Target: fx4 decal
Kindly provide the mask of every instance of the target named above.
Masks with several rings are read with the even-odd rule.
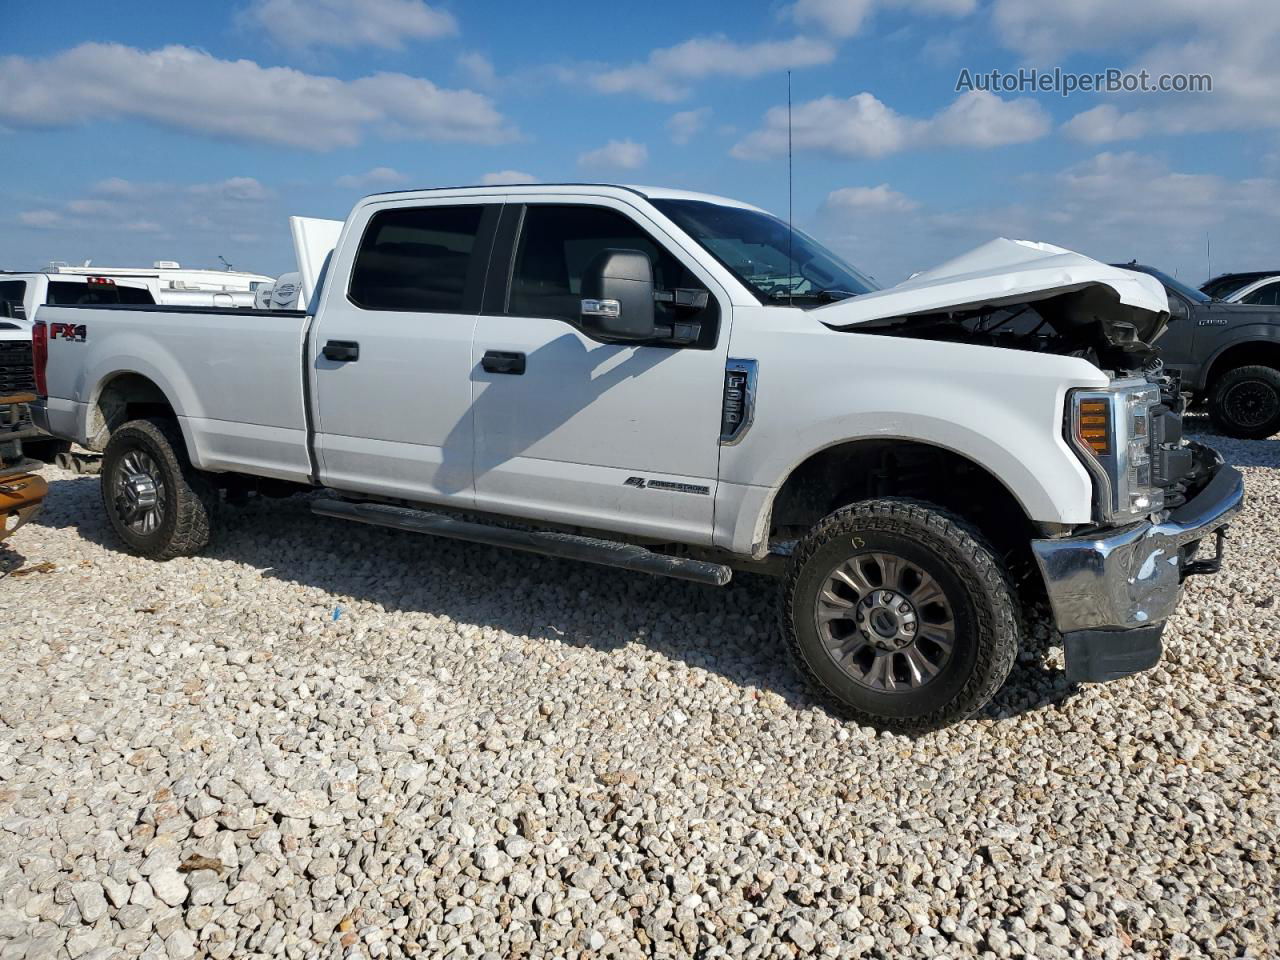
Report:
[[[74,324],[59,322],[50,324],[49,333],[50,340],[61,339],[76,342],[84,342],[87,337],[87,326],[83,324]]]

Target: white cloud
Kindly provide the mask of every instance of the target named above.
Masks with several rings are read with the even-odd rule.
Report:
[[[1174,172],[1158,159],[1134,152],[1104,152],[1085,162],[1064,170],[1055,179],[1062,199],[1059,208],[1071,220],[1094,225],[1101,230],[1119,226],[1163,233],[1176,230],[1203,249],[1204,230],[1218,224],[1235,223],[1240,231],[1247,228],[1238,220],[1271,221],[1273,228],[1280,218],[1280,181],[1269,178],[1230,179],[1216,174]]]
[[[251,177],[233,177],[219,182],[194,185],[188,188],[189,192],[197,196],[214,197],[233,202],[258,202],[273,196],[272,192],[256,179]]]
[[[19,212],[17,216],[18,222],[25,226],[37,228],[47,228],[61,225],[65,221],[61,212],[49,209],[35,209],[33,210]]]
[[[1136,152],[1104,152],[1054,173],[1031,176],[1010,184],[1010,199],[993,206],[970,207],[960,196],[945,208],[903,207],[888,187],[842,195],[856,203],[827,202],[821,209],[813,232],[858,264],[892,283],[999,235],[1052,242],[1109,263],[1137,258],[1197,284],[1206,277],[1205,239],[1211,237],[1214,269],[1267,269],[1280,227],[1280,177],[1239,178],[1173,169],[1161,159]]]
[[[1109,0],[1074,0],[1070,3],[1047,4],[1040,0],[995,0],[992,6],[992,20],[1005,44],[1030,59],[1051,62],[1073,50],[1085,49],[1092,52],[1105,49],[1132,50],[1136,43],[1153,43],[1172,32],[1191,26],[1207,30],[1245,8],[1252,8],[1251,14],[1262,13],[1265,7],[1273,7],[1271,0],[1234,0],[1230,4],[1209,5],[1200,0],[1127,0],[1123,4]]]
[[[525,172],[511,169],[484,174],[480,181],[484,185],[498,185],[540,183],[540,178]]]
[[[1050,118],[1037,101],[1027,98],[1006,101],[993,94],[973,90],[958,97],[952,104],[929,120],[924,135],[926,142],[977,148],[989,148],[1035,140],[1049,132]]]
[[[630,170],[639,168],[647,162],[648,156],[647,146],[629,140],[611,140],[603,146],[579,155],[578,164],[585,168]]]
[[[117,177],[112,177],[97,182],[92,188],[93,192],[111,196],[120,196],[125,197],[134,195],[140,189],[136,182]]]
[[[668,119],[666,126],[672,141],[677,144],[686,144],[698,133],[703,129],[712,112],[710,106],[697,109],[677,112]]]
[[[816,25],[839,37],[848,37],[857,33],[874,8],[874,0],[799,0],[787,11],[795,20],[804,25]]]
[[[459,55],[456,59],[456,64],[470,83],[483,89],[492,89],[498,85],[498,77],[495,67],[489,58],[479,52],[467,52]]]
[[[282,67],[264,67],[250,60],[223,60],[193,48],[175,45],[149,52],[118,44],[86,43],[48,58],[0,57],[0,121],[18,127],[64,127],[109,117],[139,119],[173,129],[226,140],[252,141],[317,150],[356,145],[371,130],[397,138],[492,144],[512,139],[516,135],[488,97],[471,91],[441,89],[425,79],[396,73],[380,73],[347,81]]]
[[[117,203],[94,198],[82,198],[66,203],[66,209],[72,213],[86,215],[110,215],[115,213],[120,209]]]
[[[338,178],[335,182],[335,186],[345,189],[365,189],[370,187],[381,186],[386,187],[404,183],[409,179],[407,175],[393,168],[385,166],[379,166],[360,174],[345,175]]]
[[[1280,5],[1273,0],[1236,0],[1215,4],[1194,0],[1128,0],[1124,4],[1103,0],[1076,0],[1072,3],[1046,4],[1038,0],[995,0],[992,17],[1002,41],[1032,63],[1051,63],[1079,50],[1093,55],[1113,49],[1129,61],[1115,64],[1134,73],[1146,69],[1153,79],[1163,74],[1204,73],[1212,75],[1212,92],[1149,94],[1117,97],[1131,109],[1087,110],[1067,124],[1065,133],[1086,142],[1103,142],[1156,134],[1180,134],[1206,131],[1280,129],[1280,99],[1273,93],[1280,85]]]
[[[232,177],[209,182],[141,181],[111,177],[55,201],[47,196],[23,206],[10,204],[9,212],[0,214],[0,260],[11,268],[38,269],[53,260],[127,266],[168,258],[192,267],[219,267],[219,254],[241,268],[272,275],[296,268],[287,223],[288,214],[300,212],[286,207],[281,197],[264,184],[252,180],[266,195],[251,202],[245,198],[255,193],[249,178]],[[310,211],[318,216],[342,216],[342,210],[323,207]]]
[[[601,93],[634,93],[657,101],[675,101],[689,95],[692,82],[712,76],[753,77],[790,68],[799,68],[829,63],[836,57],[835,47],[829,42],[803,37],[741,45],[722,36],[691,38],[675,46],[653,50],[646,60],[618,68],[596,67],[588,72],[587,79],[591,86]]]
[[[835,190],[828,194],[824,206],[828,211],[857,212],[908,212],[916,209],[921,205],[900,192],[891,189],[886,182],[874,187],[846,187]]]
[[[245,222],[263,215],[267,205],[274,207],[275,193],[255,178],[238,176],[218,181],[183,185],[163,182],[141,182],[112,177],[91,186],[91,196],[72,198],[59,206],[20,211],[15,218],[23,226],[42,228],[62,228],[75,231],[123,231],[135,233],[166,233],[193,228],[227,234]]]
[[[847,37],[856,34],[878,6],[876,0],[798,0],[786,12],[800,24],[816,26],[837,37]],[[977,8],[977,0],[881,0],[880,6],[905,9],[917,13],[963,16],[971,13]]]
[[[985,148],[1030,141],[1045,135],[1052,125],[1047,114],[1033,99],[1003,100],[988,92],[973,91],[963,94],[933,117],[922,119],[901,115],[866,91],[844,100],[828,96],[795,106],[792,119],[792,141],[795,149],[827,152],[845,158],[882,156],[908,149],[938,146],[955,146]],[[775,107],[766,112],[763,126],[732,147],[732,155],[751,160],[781,154],[787,149],[787,108]]]
[[[1099,143],[1136,138],[1144,135],[1149,127],[1147,119],[1136,113],[1124,113],[1112,104],[1103,104],[1078,114],[1064,123],[1061,129],[1069,138],[1086,143]]]
[[[870,93],[864,92],[844,100],[829,96],[796,105],[791,122],[793,146],[802,150],[825,150],[844,156],[878,156],[903,150],[911,136],[912,121],[889,108]],[[763,126],[732,147],[732,154],[740,158],[758,158],[781,154],[786,151],[788,142],[788,116],[786,107],[773,107],[766,112]]]
[[[450,13],[432,8],[420,0],[255,0],[239,16],[241,24],[249,28],[263,30],[280,45],[296,49],[325,46],[343,48],[372,47],[388,49],[402,49],[406,40],[438,38],[457,34],[457,22]]]

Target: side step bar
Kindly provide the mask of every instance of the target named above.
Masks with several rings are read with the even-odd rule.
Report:
[[[635,545],[554,532],[518,530],[465,521],[447,515],[378,503],[352,502],[334,499],[313,500],[312,511],[316,514],[402,530],[480,543],[562,558],[589,562],[633,571],[682,579],[715,586],[725,586],[732,578],[732,570],[726,565],[705,561],[662,555]]]

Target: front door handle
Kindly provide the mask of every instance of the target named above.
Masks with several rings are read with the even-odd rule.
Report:
[[[525,372],[526,362],[526,355],[521,352],[491,351],[485,352],[482,358],[482,367],[486,372],[521,375]]]
[[[353,362],[359,360],[359,342],[330,340],[326,342],[322,352],[325,359],[341,362]]]

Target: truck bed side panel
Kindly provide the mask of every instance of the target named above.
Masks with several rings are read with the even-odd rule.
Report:
[[[50,329],[48,376],[49,396],[82,403],[79,441],[92,439],[99,400],[115,378],[132,373],[147,378],[161,390],[179,418],[193,464],[203,470],[240,472],[305,482],[311,473],[302,379],[302,346],[308,320],[302,313],[277,311],[225,311],[210,309],[67,307],[49,306],[41,312]],[[68,337],[57,324],[69,325],[73,333]]]

